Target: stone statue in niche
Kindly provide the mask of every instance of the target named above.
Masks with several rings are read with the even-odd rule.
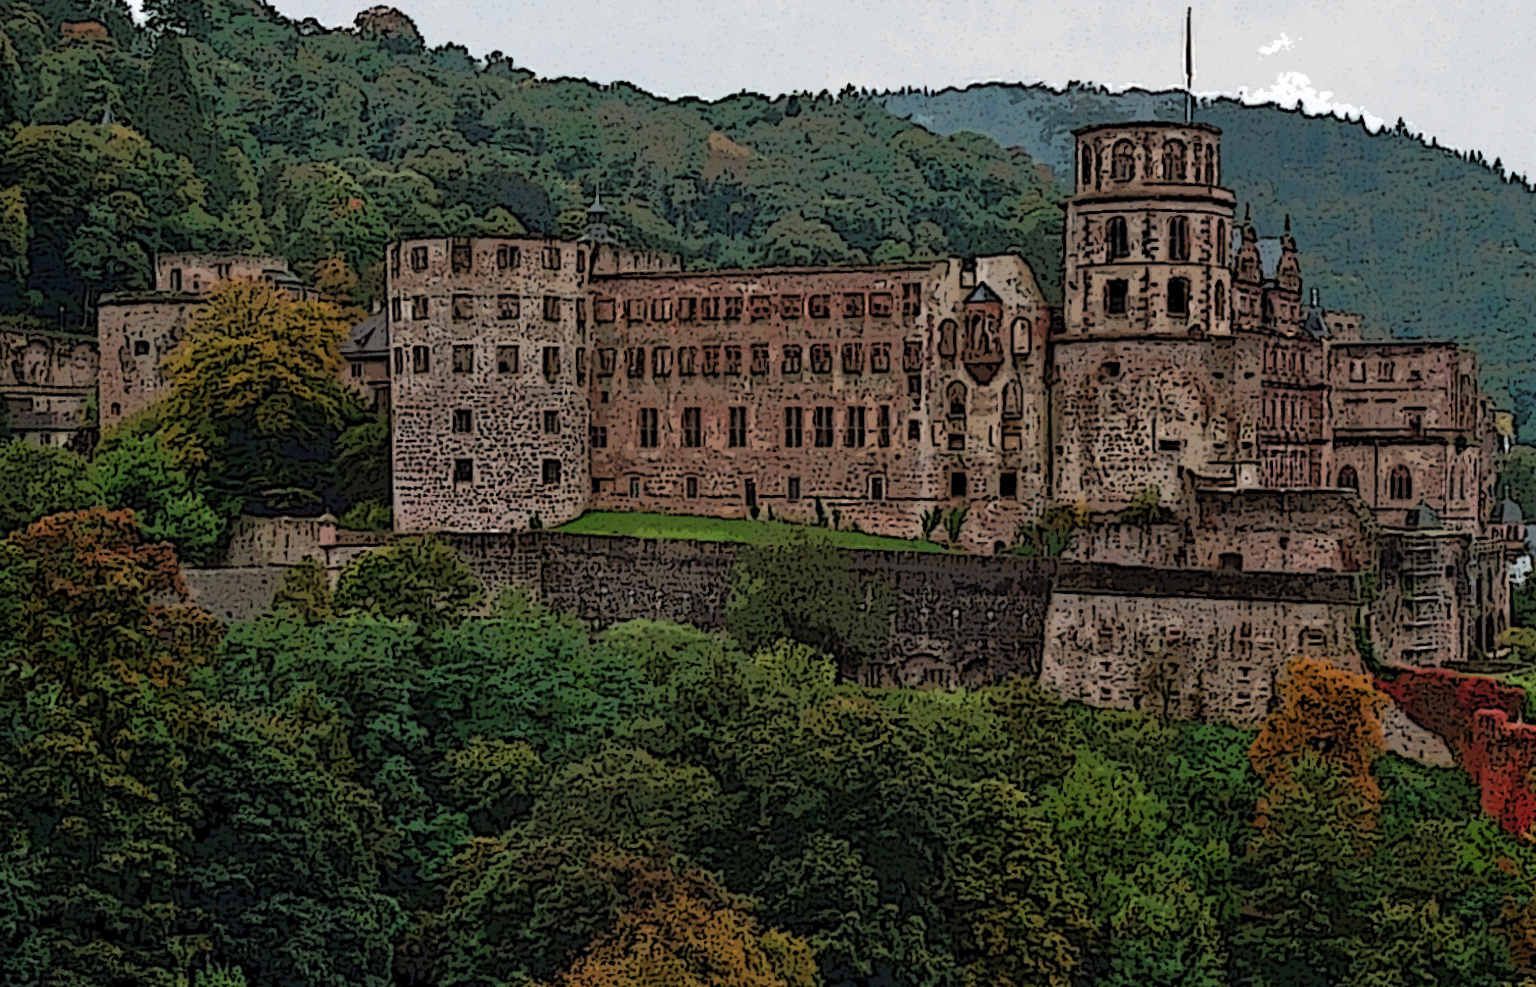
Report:
[[[1003,356],[999,338],[1000,329],[1003,323],[1002,299],[983,281],[965,299],[966,336],[962,360],[973,379],[979,384],[985,386],[991,382],[1002,365]]]

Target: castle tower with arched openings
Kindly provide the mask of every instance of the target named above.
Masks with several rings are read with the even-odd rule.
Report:
[[[1076,131],[1075,190],[1066,203],[1064,258],[1064,318],[1053,340],[1053,483],[1055,498],[1113,510],[1152,485],[1169,494],[1179,487],[1181,471],[1231,473],[1240,424],[1230,411],[1233,349],[1213,344],[1233,331],[1231,251],[1235,196],[1221,185],[1220,130],[1206,124],[1145,122],[1089,127]]]

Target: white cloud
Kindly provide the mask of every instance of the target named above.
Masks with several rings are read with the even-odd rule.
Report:
[[[1239,96],[1245,102],[1254,104],[1273,103],[1288,108],[1298,107],[1309,115],[1333,115],[1351,119],[1363,119],[1372,130],[1384,127],[1385,121],[1359,106],[1335,101],[1333,91],[1320,91],[1313,86],[1309,77],[1301,72],[1284,72],[1277,76],[1272,86],[1251,92],[1244,88],[1239,88]]]
[[[1286,32],[1282,31],[1281,36],[1268,45],[1262,46],[1258,49],[1260,54],[1267,56],[1275,54],[1282,50],[1291,50],[1297,41],[1303,40],[1301,38],[1291,39]]]

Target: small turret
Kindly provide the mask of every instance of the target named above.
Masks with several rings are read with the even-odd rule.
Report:
[[[594,193],[594,200],[587,210],[588,225],[585,234],[580,238],[580,242],[587,242],[599,244],[615,244],[608,222],[610,213],[602,203],[599,190]]]

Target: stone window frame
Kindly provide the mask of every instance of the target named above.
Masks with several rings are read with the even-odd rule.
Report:
[[[809,296],[807,307],[810,318],[823,319],[830,318],[831,314],[830,294],[816,294]]]
[[[894,298],[890,292],[872,292],[867,297],[868,313],[870,317],[883,319],[892,317],[894,313]]]
[[[780,318],[786,320],[793,320],[798,319],[802,316],[804,303],[804,296],[799,294],[785,294],[780,296],[779,301]]]
[[[141,339],[134,341],[133,347],[133,356],[148,356],[150,352],[150,343],[146,340]]]
[[[703,376],[716,376],[720,375],[721,357],[721,347],[717,345],[707,345],[702,348],[703,352],[702,371]]]
[[[1188,147],[1183,141],[1176,138],[1171,138],[1164,142],[1162,150],[1161,177],[1163,181],[1186,181],[1188,172]]]
[[[678,321],[689,322],[694,321],[697,316],[697,298],[692,296],[683,296],[676,299],[675,313]]]
[[[640,345],[639,347],[626,347],[625,353],[626,357],[626,376],[632,379],[644,378],[645,374],[646,348]]]
[[[560,348],[556,346],[544,346],[542,352],[542,367],[544,375],[548,380],[554,380],[559,376],[560,368]]]
[[[770,369],[770,352],[768,344],[751,344],[750,374],[757,376],[766,376]]]
[[[670,377],[672,368],[672,348],[664,346],[657,346],[652,349],[652,377]]]
[[[598,348],[598,360],[597,377],[611,377],[616,373],[617,361],[617,349],[610,347]]]
[[[418,246],[411,249],[411,268],[413,272],[423,272],[427,270],[429,266],[429,252],[427,246]]]
[[[702,319],[708,321],[716,321],[721,318],[722,298],[718,296],[706,296],[701,299],[700,312]]]
[[[607,448],[608,440],[608,430],[606,426],[592,425],[589,428],[589,443],[592,448]]]
[[[397,297],[390,300],[390,322],[397,325],[403,321],[403,303],[402,299]]]
[[[965,498],[969,496],[969,480],[967,472],[963,470],[955,470],[950,472],[950,497],[955,498]]]
[[[412,296],[412,321],[419,321],[429,318],[429,303],[428,296],[422,295]]]
[[[723,304],[723,317],[727,320],[739,321],[743,318],[744,308],[744,297],[738,294],[725,296]]]
[[[498,320],[515,320],[521,318],[521,296],[517,294],[500,294],[497,299],[498,311]]]
[[[875,373],[888,373],[890,369],[890,342],[875,342],[870,344],[870,372]]]
[[[501,270],[514,269],[520,266],[520,250],[517,246],[509,245],[502,245],[497,248],[496,258],[497,268]]]
[[[1177,261],[1189,261],[1191,247],[1188,217],[1183,216],[1174,216],[1169,219],[1168,230],[1168,255],[1170,260]]]
[[[1128,222],[1124,216],[1112,216],[1106,221],[1105,230],[1106,258],[1111,261],[1129,258],[1131,254]]]
[[[746,448],[749,444],[748,417],[748,410],[746,406],[737,405],[728,407],[728,448]]]
[[[659,410],[655,408],[644,407],[637,410],[637,440],[640,448],[658,448],[660,444]]]
[[[854,342],[845,342],[842,347],[842,372],[847,375],[859,375],[863,373],[864,355],[864,348],[862,343]]]
[[[557,458],[546,458],[541,461],[541,486],[560,486],[562,482],[562,461]]]
[[[560,427],[559,412],[555,409],[543,409],[541,416],[541,429],[544,434],[560,434]]]
[[[1134,181],[1136,176],[1136,165],[1134,144],[1128,139],[1122,139],[1115,142],[1111,150],[1111,179],[1117,182],[1125,182]]]
[[[451,352],[453,373],[474,373],[475,347],[470,344],[453,344]]]
[[[543,298],[543,318],[547,321],[559,321],[561,317],[561,297],[554,295],[545,295]]]
[[[1129,315],[1129,281],[1125,279],[1111,279],[1105,282],[1105,315],[1113,317],[1124,317]]]
[[[879,448],[889,448],[891,444],[891,424],[892,418],[890,405],[880,405],[877,409],[877,443]]]
[[[866,295],[861,292],[844,292],[843,297],[842,314],[845,319],[864,319],[868,308]]]
[[[697,406],[690,406],[683,409],[681,421],[682,444],[684,448],[702,448],[704,443],[704,436],[702,418],[702,408]]]
[[[414,345],[412,349],[412,374],[430,373],[430,348],[425,345]]]
[[[520,347],[516,344],[503,344],[497,346],[497,373],[502,374],[516,374],[520,372]]]
[[[785,499],[790,502],[798,502],[801,498],[801,484],[800,477],[796,476],[786,477],[786,492]]]
[[[815,406],[813,413],[813,443],[815,448],[831,448],[834,444],[836,427],[834,406]]]
[[[999,473],[999,490],[998,495],[1000,499],[1018,500],[1018,472],[1014,470],[1006,470]]]
[[[684,486],[684,496],[688,499],[697,499],[699,495],[698,477],[690,475],[685,477]]]
[[[473,256],[471,242],[466,238],[455,238],[451,241],[450,256],[452,274],[471,273],[473,269]]]
[[[1166,304],[1169,317],[1177,318],[1189,318],[1192,313],[1191,285],[1189,278],[1179,277],[1173,277],[1168,280]]]
[[[798,344],[785,344],[782,350],[781,373],[787,375],[802,373],[802,347]]]
[[[1413,494],[1412,474],[1406,465],[1400,463],[1394,466],[1389,475],[1389,498],[1395,501],[1411,501]]]
[[[454,458],[452,468],[452,475],[453,481],[456,485],[465,484],[472,484],[474,480],[474,464],[472,458]]]
[[[617,311],[616,298],[595,298],[593,305],[593,313],[594,321],[601,323],[611,323],[617,321]]]
[[[884,501],[888,493],[888,484],[885,475],[880,473],[875,473],[868,476],[866,482],[866,488],[868,499],[872,501]]]
[[[922,312],[922,286],[915,282],[904,282],[902,286],[902,317],[913,317],[920,316]]]
[[[471,409],[455,408],[451,413],[451,432],[455,434],[473,434],[473,414]]]
[[[755,322],[768,320],[773,317],[773,296],[767,295],[752,295],[748,309],[751,320]]]
[[[650,301],[650,317],[652,322],[671,322],[673,317],[674,301],[670,296],[656,297]]]
[[[724,374],[730,376],[737,376],[741,375],[743,368],[742,346],[734,344],[724,345]]]
[[[803,407],[797,406],[785,406],[785,413],[784,448],[802,448],[804,444],[804,422]]]
[[[544,246],[542,259],[543,263],[543,268],[547,270],[559,270],[561,267],[561,256],[562,252],[559,246],[552,245]]]
[[[832,372],[833,361],[831,344],[823,343],[818,343],[811,346],[810,362],[812,373],[827,374]]]
[[[697,373],[698,355],[698,348],[694,346],[677,347],[677,371],[680,376],[692,376]]]
[[[908,419],[907,438],[908,442],[914,442],[921,443],[922,439],[921,432],[921,423],[919,419],[915,418]]]

